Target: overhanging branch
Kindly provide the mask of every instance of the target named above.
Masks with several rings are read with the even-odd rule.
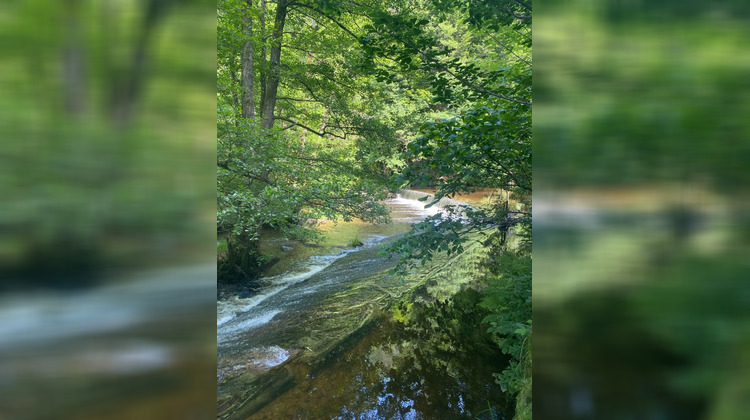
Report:
[[[299,6],[313,11],[324,17],[330,21],[334,23],[351,36],[358,40],[359,40],[359,37],[346,27],[337,20],[319,9],[307,4],[299,2],[293,2],[288,5],[291,7]]]
[[[321,137],[326,137],[326,135],[330,135],[330,136],[342,139],[346,139],[346,133],[342,136],[325,130],[321,131],[318,131],[298,122],[285,117],[279,116],[275,116],[275,119],[288,122],[294,126],[297,126],[304,129],[309,132],[317,135]]]
[[[502,99],[521,104],[532,106],[532,102],[525,101],[507,96],[488,90],[469,81],[459,76],[446,67],[438,63],[433,60],[439,69],[444,71],[452,76],[462,84],[478,92],[482,93]]]
[[[529,11],[532,11],[531,5],[522,0],[515,0],[515,1]]]

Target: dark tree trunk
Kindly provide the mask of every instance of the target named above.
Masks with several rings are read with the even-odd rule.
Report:
[[[260,31],[262,39],[261,46],[261,65],[265,65],[267,61],[266,37],[265,33],[266,29],[266,22],[267,0],[260,0]],[[266,88],[267,78],[265,68],[260,73],[260,102],[261,106],[260,113],[262,119],[263,113],[262,104],[265,104]]]
[[[219,270],[219,281],[226,283],[234,283],[254,280],[257,276],[259,265],[259,253],[257,241],[251,241],[244,235],[234,236],[230,234],[227,237],[227,251],[226,260],[220,263]]]
[[[77,0],[65,0],[65,46],[63,52],[63,79],[64,83],[63,87],[65,107],[65,111],[69,116],[80,117],[84,111],[85,105],[85,101],[83,53],[82,42],[79,29],[81,24],[79,15],[80,13],[79,7],[81,3]]]
[[[254,75],[254,43],[252,39],[252,19],[248,10],[246,10],[244,16],[244,25],[243,32],[247,39],[243,48],[241,57],[242,65],[242,71],[241,80],[243,93],[242,102],[242,117],[250,119],[255,119]],[[252,0],[247,0],[248,9],[252,7]]]
[[[263,111],[262,127],[268,129],[273,128],[274,118],[274,112],[280,78],[280,69],[281,47],[283,33],[288,7],[288,0],[279,0],[277,4],[273,31],[272,36],[272,41],[266,87],[266,94],[263,106]]]
[[[112,86],[112,95],[110,99],[110,111],[114,125],[120,127],[127,126],[132,121],[138,101],[141,97],[147,77],[148,57],[149,48],[151,44],[151,38],[159,22],[165,17],[174,0],[149,0],[145,5],[145,12],[140,31],[137,35],[130,67],[124,74],[120,74],[114,78]]]

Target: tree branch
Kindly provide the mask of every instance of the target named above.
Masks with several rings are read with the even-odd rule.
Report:
[[[297,126],[304,129],[309,132],[317,135],[321,137],[326,137],[326,135],[330,135],[330,136],[342,139],[346,139],[346,133],[342,136],[331,132],[324,131],[320,132],[300,123],[285,117],[279,116],[274,117],[279,120],[285,121],[290,123],[294,126]]]
[[[531,19],[532,15],[519,15],[514,12],[510,8],[504,7],[504,8],[509,14],[518,19],[526,20],[527,19]]]
[[[440,64],[433,60],[439,69],[444,71],[452,76],[462,84],[478,92],[493,96],[502,99],[521,104],[528,105],[532,105],[532,103],[500,94],[486,89],[471,82],[459,76],[446,67]]]
[[[531,66],[531,62],[530,62],[526,59],[521,57],[507,44],[503,42],[496,37],[492,34],[488,34],[488,36],[501,46],[507,51],[508,51],[517,58],[524,63],[530,66]],[[500,53],[498,50],[498,54]]]
[[[526,183],[520,181],[515,174],[508,169],[506,167],[500,160],[489,154],[484,154],[488,159],[500,167],[505,173],[507,175],[515,182],[516,186],[520,187],[525,191],[531,191],[531,186]],[[473,162],[477,164],[479,162]]]
[[[277,100],[286,100],[300,102],[307,102],[322,103],[316,99],[304,99],[300,98],[284,97],[277,97]]]
[[[532,11],[532,7],[529,4],[522,0],[515,0],[515,1],[529,11]]]
[[[322,16],[334,23],[351,36],[358,40],[359,40],[359,37],[346,27],[337,20],[330,16],[324,12],[310,5],[299,2],[293,2],[288,5],[291,7],[300,6],[316,12],[317,13]]]
[[[238,174],[239,175],[244,176],[248,178],[262,182],[268,185],[274,185],[267,177],[256,175],[252,173],[248,172],[243,172]],[[228,171],[232,173],[237,173],[229,166],[230,162],[229,160],[224,160],[222,161],[217,161],[217,166]]]

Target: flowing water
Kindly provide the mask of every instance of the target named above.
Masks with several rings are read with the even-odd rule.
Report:
[[[101,418],[114,419],[143,418],[143,413],[149,413],[150,418],[206,418],[213,410],[211,375],[213,360],[213,324],[211,319],[217,267],[211,263],[203,265],[163,268],[136,273],[112,274],[98,286],[64,291],[32,289],[0,295],[0,419],[96,419]]]
[[[488,399],[502,400],[490,374],[503,369],[495,350],[480,352],[466,359],[466,379],[453,372],[414,368],[429,364],[424,355],[410,346],[404,331],[388,320],[386,309],[418,285],[387,275],[396,262],[380,255],[380,246],[409,230],[412,224],[443,211],[444,203],[425,209],[425,202],[416,200],[425,193],[402,191],[400,195],[385,201],[391,212],[392,221],[387,224],[342,223],[325,227],[327,239],[322,247],[309,247],[277,237],[265,242],[268,249],[293,248],[278,269],[262,281],[265,286],[253,295],[246,293],[226,297],[218,302],[217,319],[219,418],[366,418],[370,419],[451,417],[472,418],[480,413],[479,406],[489,414],[501,410],[488,408]],[[345,243],[355,237],[365,244],[360,247],[345,247]]]
[[[262,280],[266,287],[253,297],[241,298],[242,294],[219,301],[217,311],[217,334],[219,344],[232,341],[237,335],[267,323],[276,315],[285,312],[289,316],[290,310],[299,311],[304,301],[317,301],[316,296],[330,293],[331,287],[336,288],[341,286],[342,277],[356,277],[356,273],[366,274],[381,271],[389,263],[376,255],[380,245],[389,238],[408,231],[412,224],[441,211],[439,207],[424,208],[423,202],[398,196],[385,202],[391,213],[391,223],[378,225],[356,222],[323,225],[327,246],[310,246],[286,240],[277,236],[265,241],[262,251],[277,254],[283,245],[293,249],[283,256],[284,260],[269,270],[269,274],[276,274]],[[350,247],[346,245],[352,238],[358,238],[364,245],[360,247]],[[315,276],[325,268],[329,269],[321,276]],[[335,267],[329,267],[336,262]]]

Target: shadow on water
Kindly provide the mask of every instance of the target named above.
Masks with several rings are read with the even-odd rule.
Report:
[[[512,418],[512,407],[492,375],[505,369],[507,361],[487,335],[481,320],[485,315],[476,307],[481,295],[467,285],[475,278],[477,261],[483,256],[480,246],[470,246],[461,257],[440,258],[413,275],[402,280],[387,275],[396,262],[380,255],[380,247],[437,208],[425,210],[422,202],[402,200],[396,201],[395,224],[377,227],[344,225],[345,238],[358,231],[366,246],[358,248],[321,248],[296,269],[267,279],[268,286],[257,295],[245,298],[234,297],[220,301],[217,319],[218,363],[218,417],[224,419],[279,419],[294,418],[317,419],[356,419]],[[456,293],[463,300],[455,305],[445,299]]]
[[[381,319],[364,338],[354,343],[351,349],[335,356],[325,368],[313,370],[302,363],[293,360],[286,367],[296,378],[294,385],[249,418],[256,419],[298,418],[303,419],[433,419],[441,418],[465,419],[511,419],[512,409],[501,389],[494,381],[492,372],[503,370],[506,362],[495,350],[488,347],[482,350],[476,349],[452,360],[437,360],[427,352],[422,352],[412,333],[398,323]]]
[[[535,387],[545,392],[534,395],[535,414],[543,418],[564,420],[604,418],[636,418],[697,419],[704,418],[705,407],[700,400],[680,391],[674,380],[680,373],[690,368],[691,360],[648,328],[648,322],[633,308],[633,291],[617,290],[583,294],[560,307],[535,309]]]

